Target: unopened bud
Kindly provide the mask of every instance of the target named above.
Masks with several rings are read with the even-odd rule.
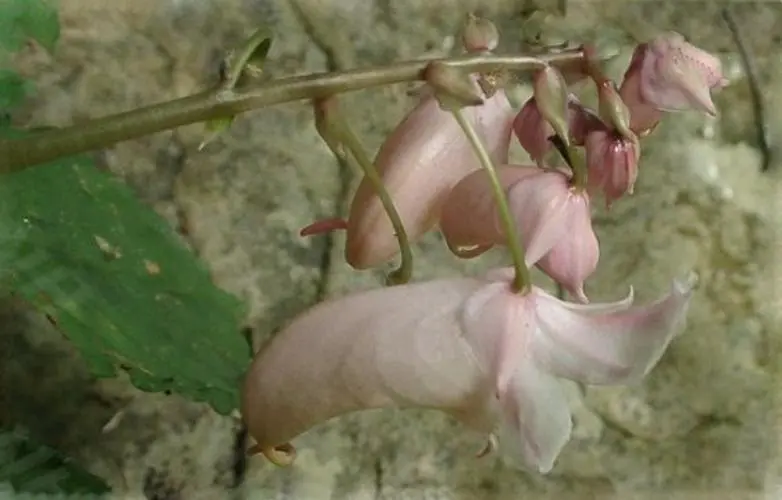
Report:
[[[570,146],[568,115],[568,92],[566,83],[560,72],[551,66],[547,66],[535,75],[533,90],[536,103],[542,116],[552,127],[555,132],[562,140],[565,146]]]
[[[460,107],[465,106],[475,106],[483,104],[483,98],[477,85],[463,72],[446,64],[439,62],[433,62],[427,66],[425,73],[425,80],[434,88],[442,107],[448,107],[455,105]],[[443,98],[449,101],[447,105],[443,102]]]
[[[496,26],[489,20],[472,14],[468,14],[462,34],[462,40],[464,48],[469,52],[489,52],[493,50],[498,46],[499,40],[499,32]]]
[[[599,114],[601,119],[608,125],[618,132],[624,137],[631,140],[635,139],[635,135],[630,128],[631,118],[630,110],[624,102],[618,91],[615,84],[609,80],[604,80],[598,87]]]

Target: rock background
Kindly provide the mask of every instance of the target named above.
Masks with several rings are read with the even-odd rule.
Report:
[[[270,23],[277,34],[268,65],[274,76],[353,67],[449,52],[464,14],[477,7],[499,23],[503,50],[518,50],[531,38],[599,41],[623,51],[614,72],[622,72],[634,40],[670,28],[723,57],[733,84],[716,97],[721,116],[714,121],[691,113],[669,116],[645,145],[637,194],[596,217],[603,257],[589,290],[596,299],[614,299],[634,284],[640,301],[665,293],[671,278],[694,268],[702,277],[686,329],[642,387],[571,389],[576,431],[552,475],[540,477],[509,469],[496,458],[472,459],[483,442],[434,412],[368,412],[329,422],[296,441],[300,454],[296,467],[280,470],[259,459],[249,462],[243,483],[236,488],[236,421],[173,396],[143,394],[121,380],[92,382],[80,358],[44,320],[12,303],[0,310],[0,391],[4,400],[0,420],[23,420],[37,433],[111,482],[117,498],[184,499],[495,499],[778,498],[782,485],[774,465],[782,416],[775,401],[780,393],[779,242],[782,120],[773,112],[782,108],[782,7],[772,3],[736,2],[731,6],[759,70],[773,152],[771,172],[763,174],[747,84],[733,42],[716,2],[624,2],[617,0],[569,2],[564,20],[529,15],[536,6],[552,11],[557,2],[450,0],[183,0],[119,2],[62,0],[63,35],[55,58],[31,53],[20,59],[20,69],[38,82],[39,92],[17,118],[22,123],[61,125],[185,95],[212,83],[222,49],[240,41],[261,23]],[[379,285],[383,274],[353,271],[342,260],[342,237],[299,239],[297,230],[315,219],[344,211],[356,180],[339,167],[316,134],[307,105],[291,104],[245,114],[225,136],[198,153],[203,128],[196,125],[121,144],[99,154],[100,163],[122,177],[174,225],[187,221],[191,246],[210,266],[219,284],[250,303],[248,323],[262,338],[323,296]],[[368,147],[375,149],[412,103],[402,86],[347,95],[344,106]],[[415,248],[417,279],[477,271],[505,260],[498,252],[466,264],[452,258],[434,233]],[[106,434],[100,429],[122,408],[124,417]]]

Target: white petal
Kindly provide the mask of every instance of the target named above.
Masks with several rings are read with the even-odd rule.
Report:
[[[539,294],[536,304],[538,330],[531,343],[530,348],[537,362],[555,375],[588,384],[622,384],[634,382],[646,375],[658,361],[672,340],[683,326],[693,288],[692,283],[676,281],[668,295],[650,305],[600,314],[580,314],[571,308],[562,307],[562,302]]]
[[[560,306],[571,311],[586,315],[598,315],[605,314],[627,310],[633,305],[634,299],[634,288],[630,287],[628,295],[624,298],[614,302],[602,303],[583,304],[565,301],[560,300],[542,289],[538,289],[537,292],[539,295],[544,294],[548,300],[557,301]]]
[[[487,368],[487,377],[493,382],[495,391],[499,394],[504,393],[515,371],[518,360],[522,358],[529,342],[536,330],[535,325],[534,295],[518,295],[509,288],[509,279],[483,287],[465,301],[462,317],[462,322],[465,339],[475,352],[478,363]]]
[[[529,358],[520,359],[506,394],[500,398],[501,417],[498,435],[500,453],[509,458],[518,465],[524,468],[532,468],[540,473],[545,474],[551,471],[557,458],[571,436],[572,428],[571,412],[559,381],[555,378],[537,368]]]

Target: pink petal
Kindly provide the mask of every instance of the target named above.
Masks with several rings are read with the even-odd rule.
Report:
[[[584,291],[584,281],[596,271],[599,258],[599,243],[592,227],[591,214],[589,199],[584,195],[576,195],[571,198],[573,205],[572,209],[568,211],[569,216],[565,224],[568,229],[568,234],[552,247],[550,251],[538,261],[538,266],[549,276],[557,282],[564,286],[568,293],[582,303],[588,303],[589,301]]]
[[[648,43],[649,51],[641,69],[641,91],[644,99],[663,111],[676,111],[694,108],[716,116],[716,110],[710,92],[712,88],[722,84],[723,80],[720,60],[714,56],[690,44],[678,33],[671,32],[662,34]]]
[[[581,314],[561,301],[541,290],[537,290],[537,315],[539,331],[530,344],[535,359],[550,372],[556,375],[589,384],[623,384],[637,381],[652,369],[683,325],[693,290],[694,281],[691,277],[689,281],[674,281],[670,294],[649,305],[601,314],[597,313]]]
[[[479,364],[472,349],[461,336],[461,307],[466,298],[487,285],[483,279],[452,279],[385,288],[359,293],[319,304],[297,318],[269,342],[255,358],[247,373],[242,394],[242,413],[250,434],[262,449],[281,445],[313,427],[339,415],[364,409],[393,406],[439,408],[484,432],[491,429],[491,418],[485,414],[483,405],[487,398],[485,377],[486,367]]]
[[[533,468],[542,474],[550,473],[557,458],[570,438],[572,431],[572,421],[570,409],[559,382],[552,376],[538,369],[530,359],[520,360],[513,374],[507,392],[499,401],[502,414],[498,435],[500,452],[524,468]]]
[[[530,97],[513,120],[513,131],[520,144],[538,166],[542,167],[544,158],[547,152],[553,147],[548,137],[554,135],[554,131],[550,124],[545,120],[539,110],[535,97]]]
[[[564,223],[567,218],[570,193],[567,176],[558,171],[542,171],[535,174],[527,176],[513,185],[508,191],[508,199],[511,211],[519,228],[526,252],[526,264],[530,266],[536,264],[563,236],[568,230]]]
[[[647,44],[640,44],[634,51],[630,64],[625,73],[619,92],[621,97],[631,114],[630,127],[633,132],[640,135],[647,133],[655,128],[662,118],[663,112],[650,103],[642,96],[641,87],[641,71],[644,59],[648,50]]]
[[[475,154],[452,114],[441,109],[434,96],[427,96],[405,118],[391,134],[379,150],[375,164],[394,203],[409,237],[412,242],[431,229],[439,218],[440,210],[449,192],[462,177],[481,167]],[[351,205],[345,254],[348,262],[356,269],[375,267],[389,260],[400,250],[390,221],[368,180],[363,178]],[[510,142],[512,120],[514,112],[503,91],[499,91],[480,106],[466,108],[465,112],[483,138],[494,160],[500,164],[506,164]]]
[[[489,378],[493,381],[495,393],[501,398],[506,394],[509,383],[519,361],[524,357],[528,340],[535,333],[535,321],[534,304],[529,295],[523,296],[513,293],[508,280],[503,279],[483,288],[471,296],[464,304],[462,322],[466,340],[471,345],[479,360],[488,360]]]
[[[529,343],[534,337],[536,326],[534,294],[520,295],[511,291],[510,284],[513,274],[511,269],[498,269],[488,273],[486,280],[494,282],[480,289],[465,302],[462,319],[465,339],[472,347],[479,365],[488,366],[488,379],[493,381],[501,416],[499,424],[499,450],[523,468],[532,468],[542,473],[548,473],[552,468],[555,460],[570,437],[572,425],[568,404],[556,379],[538,369],[530,357]]]
[[[440,221],[440,228],[450,249],[482,245],[490,247],[495,244],[503,243],[502,230],[498,227],[496,204],[488,174],[482,169],[465,176],[449,194],[443,206]],[[528,175],[539,172],[536,167],[508,165],[498,167],[497,172],[501,185],[506,189],[515,182]]]

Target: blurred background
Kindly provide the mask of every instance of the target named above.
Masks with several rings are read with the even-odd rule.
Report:
[[[46,442],[111,482],[114,498],[183,499],[488,499],[782,498],[782,483],[776,467],[782,418],[776,399],[780,393],[779,251],[780,175],[782,168],[782,5],[779,1],[749,2],[622,0],[536,1],[514,0],[96,0],[61,0],[62,37],[54,56],[30,50],[18,57],[17,66],[39,89],[18,116],[23,124],[60,126],[194,93],[214,83],[222,54],[265,23],[275,32],[267,70],[274,76],[343,69],[458,52],[460,28],[468,11],[494,19],[502,35],[499,52],[519,51],[536,44],[592,42],[617,53],[608,70],[620,80],[634,45],[666,29],[681,32],[693,44],[719,55],[731,84],[714,97],[720,115],[713,119],[693,113],[670,114],[644,143],[636,192],[607,211],[597,206],[596,224],[602,252],[598,271],[586,286],[595,299],[617,299],[633,285],[640,302],[666,293],[672,279],[694,269],[702,277],[685,330],[642,386],[617,388],[568,387],[575,419],[574,435],[551,474],[543,477],[509,468],[497,457],[473,458],[484,442],[441,414],[423,411],[387,411],[356,414],[326,423],[295,441],[300,454],[294,467],[280,470],[260,458],[242,461],[239,421],[173,395],[141,393],[124,380],[93,381],[81,357],[44,318],[14,303],[0,305],[0,422],[22,422]],[[204,126],[193,125],[120,144],[96,154],[99,164],[121,177],[176,228],[186,223],[188,243],[210,268],[217,283],[249,303],[247,324],[260,340],[321,298],[380,285],[383,272],[357,272],[344,263],[342,234],[301,239],[297,230],[318,218],[343,214],[357,181],[350,170],[340,167],[316,133],[308,104],[296,102],[240,115],[230,130],[199,152]],[[404,85],[345,95],[342,100],[352,122],[372,152],[415,102]],[[431,234],[415,247],[416,279],[472,273],[509,260],[499,251],[467,263],[450,256],[439,234]],[[520,103],[531,93],[524,84],[513,92]],[[594,102],[591,86],[580,90],[586,102]],[[525,163],[525,154],[516,145],[513,158]]]

